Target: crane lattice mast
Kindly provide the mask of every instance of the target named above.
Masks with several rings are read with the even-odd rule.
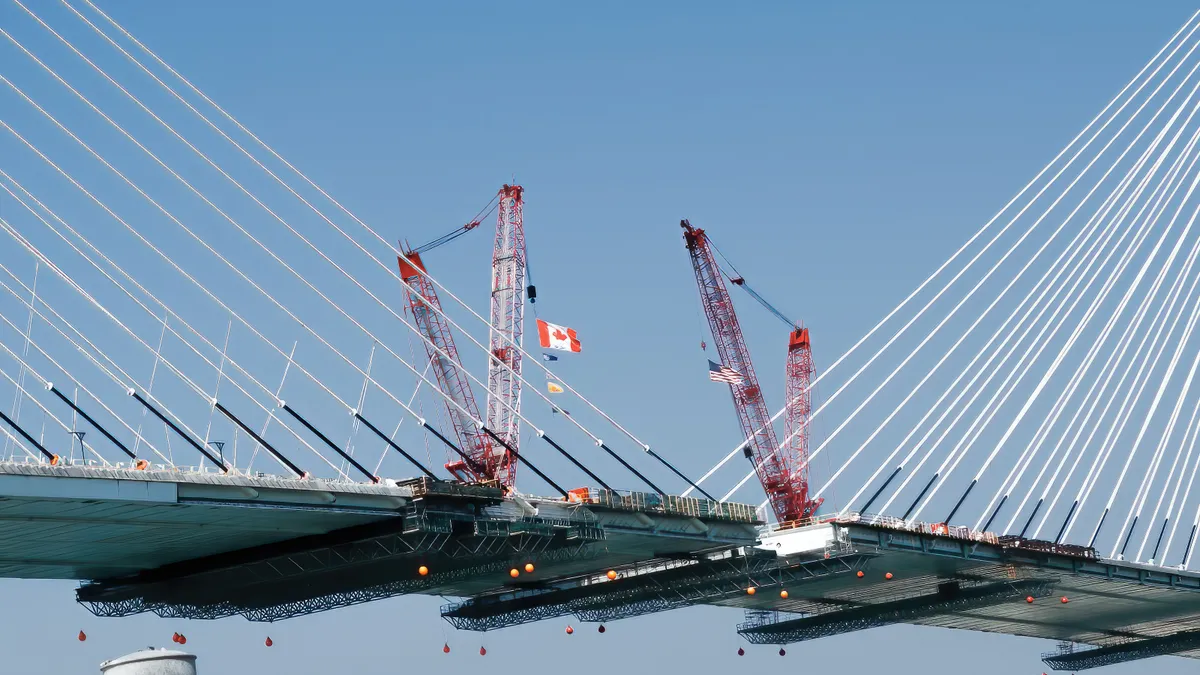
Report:
[[[500,480],[492,463],[495,456],[492,440],[474,421],[480,419],[478,409],[469,380],[461,369],[461,363],[448,322],[440,311],[441,305],[434,286],[423,273],[426,269],[418,253],[408,252],[398,258],[401,278],[407,285],[404,292],[408,311],[412,314],[416,326],[428,340],[425,344],[426,351],[439,386],[457,405],[446,402],[449,419],[461,449],[471,459],[470,463],[459,457],[455,457],[445,465],[448,471],[460,480],[471,482]]]
[[[824,499],[809,499],[809,422],[812,409],[811,385],[814,369],[808,328],[796,327],[790,332],[786,368],[786,384],[785,389],[787,404],[784,433],[788,444],[783,454],[795,459],[796,466],[793,473],[793,482],[801,512],[801,519],[807,519],[813,516]]]
[[[795,472],[799,465],[794,456],[781,450],[770,419],[771,415],[763,397],[733,305],[708,239],[703,230],[692,227],[687,220],[683,220],[684,238],[692,262],[703,307],[717,351],[724,365],[741,375],[741,383],[729,385],[743,433],[749,439],[743,452],[751,460],[777,519],[781,524],[799,521],[805,516],[804,501],[808,498],[800,488]]]
[[[508,448],[519,449],[519,430],[521,350],[513,346],[523,347],[523,316],[525,296],[526,248],[523,226],[523,188],[518,185],[505,185],[500,189],[496,232],[493,255],[489,346],[490,350],[486,425],[508,446],[494,449],[497,480],[511,486],[515,478],[515,458]]]

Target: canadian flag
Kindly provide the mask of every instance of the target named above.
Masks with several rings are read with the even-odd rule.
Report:
[[[574,329],[561,326],[538,319],[537,324],[540,343],[541,347],[577,353],[581,351],[581,344]]]

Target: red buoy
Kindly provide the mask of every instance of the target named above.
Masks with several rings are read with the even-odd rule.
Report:
[[[172,641],[176,643],[180,643],[181,635],[177,632],[175,632],[172,637]]]
[[[604,633],[607,631],[606,630],[605,626],[601,624],[598,628],[598,632],[600,633]]]
[[[78,634],[78,640],[81,642],[86,641],[87,637],[84,631],[81,630]]]
[[[264,643],[266,647],[270,647],[273,646],[273,641],[269,636],[265,639]]]
[[[572,626],[568,625],[565,630],[566,634],[571,635],[575,632]]]
[[[888,571],[885,575],[885,579],[888,580],[892,580],[894,577],[893,573],[889,572]]]
[[[450,653],[450,648],[447,642],[443,647],[443,653],[447,653],[446,654]]]
[[[857,572],[857,576],[858,578],[862,578],[865,576],[864,572],[860,570],[860,571]]]
[[[739,647],[737,653],[740,656],[744,656],[745,652],[743,648]]]
[[[187,639],[184,635],[180,634],[179,640],[179,644],[186,644],[187,640]]]
[[[1034,600],[1033,596],[1027,596],[1025,601],[1029,604],[1033,604]]]
[[[486,656],[487,652],[486,648],[482,646],[481,645],[479,652],[481,656]]]
[[[1067,604],[1069,601],[1069,599],[1065,596],[1061,598],[1061,603],[1063,604]]]

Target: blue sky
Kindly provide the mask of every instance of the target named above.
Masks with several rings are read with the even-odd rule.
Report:
[[[838,7],[829,4],[627,3],[604,7],[556,3],[503,6],[392,3],[212,2],[159,5],[107,2],[102,7],[356,213],[388,236],[424,242],[462,222],[513,176],[526,187],[529,251],[543,317],[578,328],[586,353],[562,365],[569,380],[691,474],[699,474],[740,440],[726,391],[707,382],[693,282],[677,224],[680,217],[708,230],[762,294],[811,327],[817,366],[831,361],[897,303],[1057,152],[1195,10],[1186,3],[1028,2],[1004,4],[862,2]],[[75,604],[70,583],[4,581],[0,593],[9,612],[0,643],[7,670],[23,673],[91,672],[100,660],[186,632],[204,672],[388,673],[403,669],[595,672],[781,666],[773,649],[755,649],[737,661],[736,611],[703,608],[619,622],[602,637],[586,626],[568,638],[558,620],[485,636],[453,633],[437,616],[438,598],[401,598],[265,627],[238,619],[187,624],[148,617],[98,621]],[[790,647],[785,668],[874,672],[962,672],[966,658],[977,673],[1041,672],[1038,654],[1051,646],[1034,640],[903,627]],[[490,238],[482,229],[425,258],[437,277],[484,312]],[[739,296],[742,320],[770,401],[781,402],[785,329]],[[0,24],[37,40],[26,19],[6,5]],[[1182,672],[1188,663],[1163,661],[1155,672]],[[0,71],[25,69],[7,50]],[[73,636],[82,627],[92,639],[79,645]],[[272,278],[286,295],[291,280]]]

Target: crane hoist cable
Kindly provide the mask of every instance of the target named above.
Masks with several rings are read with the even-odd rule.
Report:
[[[774,316],[792,328],[798,327],[800,325],[789,318],[774,306],[756,291],[746,282],[745,278],[709,237],[708,242],[711,247],[725,263],[729,270],[721,268],[722,274],[733,284],[743,289],[755,300]]]
[[[489,218],[498,206],[498,199],[496,195],[467,223],[452,231],[412,249],[410,252],[420,254],[430,251],[454,240],[479,226],[483,220]]]

